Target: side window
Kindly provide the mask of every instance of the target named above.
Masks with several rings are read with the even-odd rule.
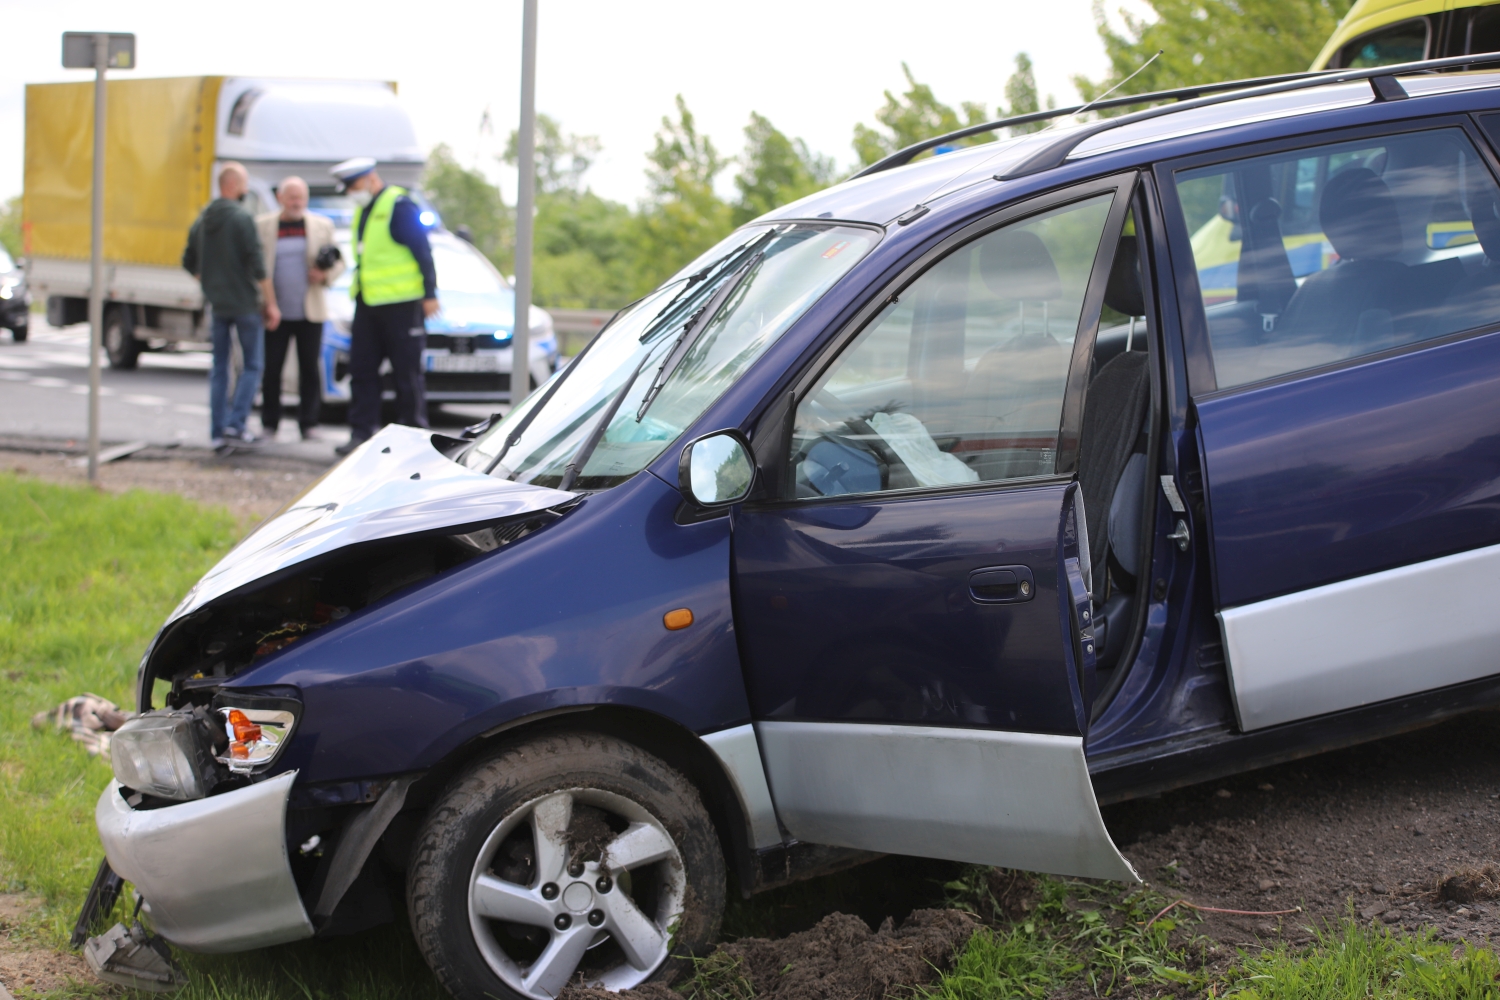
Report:
[[[1453,128],[1324,146],[1176,173],[1176,188],[1190,233],[1218,387],[1227,388],[1491,324],[1500,316],[1500,247],[1500,190],[1463,131]]]
[[[795,417],[791,458],[795,496],[813,497],[995,481],[1052,474],[1072,347],[1081,319],[1088,282],[1114,194],[1105,194],[1026,219],[981,236],[944,257],[910,285],[850,343],[799,405]]]
[[[1465,31],[1464,54],[1494,52],[1500,51],[1500,9],[1493,7],[1479,7],[1470,12],[1468,23],[1462,27]]]
[[[1386,26],[1353,39],[1341,48],[1334,62],[1337,68],[1370,68],[1426,59],[1431,26],[1427,18],[1415,18]]]

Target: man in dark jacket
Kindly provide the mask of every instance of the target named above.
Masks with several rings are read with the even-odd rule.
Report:
[[[211,202],[192,225],[182,260],[183,267],[198,278],[204,295],[212,310],[212,365],[210,377],[211,440],[215,450],[230,451],[236,445],[252,445],[260,442],[246,426],[264,365],[264,332],[260,303],[268,280],[263,255],[253,218],[239,204],[248,189],[248,175],[241,163],[229,162],[222,167],[218,177],[220,197]],[[244,366],[237,380],[232,401],[229,397],[231,326],[238,334]],[[265,316],[274,326],[279,317]],[[266,294],[265,302],[274,303],[274,298]],[[277,308],[272,303],[266,309],[272,313]]]

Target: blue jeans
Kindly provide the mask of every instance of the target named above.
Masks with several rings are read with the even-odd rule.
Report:
[[[261,380],[264,366],[264,332],[260,315],[222,316],[216,313],[212,317],[212,364],[210,380],[211,439],[221,439],[227,429],[243,433]],[[230,326],[237,331],[243,357],[243,368],[236,383],[232,402],[228,399],[231,351]]]

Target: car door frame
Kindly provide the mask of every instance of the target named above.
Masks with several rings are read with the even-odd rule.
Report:
[[[1074,641],[1058,635],[1073,694],[1078,736],[894,723],[754,721],[754,725],[777,815],[795,838],[828,845],[1006,865],[1061,874],[1138,881],[1137,873],[1109,839],[1090,780],[1083,746],[1090,715],[1080,674],[1082,647],[1073,603],[1080,589],[1060,565],[1058,585],[1064,624]],[[1084,294],[1085,320],[1075,334],[1061,408],[1054,474],[1017,480],[880,491],[881,499],[1068,485],[1062,504],[1062,521],[1082,524],[1081,495],[1076,483],[1077,452],[1083,409],[1105,290],[1126,217],[1135,204],[1142,173],[1133,168],[1024,198],[960,226],[883,284],[816,353],[764,414],[752,442],[767,485],[746,503],[753,510],[773,510],[824,503],[820,498],[786,498],[786,471],[796,407],[841,355],[895,298],[951,252],[991,232],[1033,216],[1106,193],[1113,194]],[[1060,541],[1067,525],[1059,524],[1058,564],[1080,562],[1076,550],[1069,559]]]

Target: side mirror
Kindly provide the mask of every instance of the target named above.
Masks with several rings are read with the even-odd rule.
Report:
[[[679,487],[686,497],[704,508],[724,507],[742,501],[750,492],[754,480],[755,468],[748,444],[738,431],[724,430],[697,439],[684,447],[679,464]]]

